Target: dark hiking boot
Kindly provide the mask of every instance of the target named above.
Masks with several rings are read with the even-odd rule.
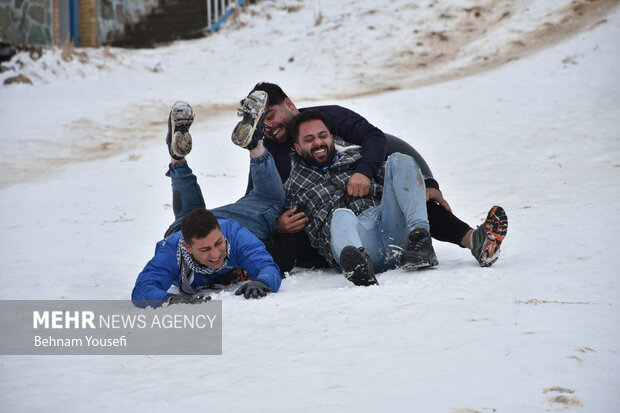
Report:
[[[192,150],[192,140],[189,129],[194,119],[194,112],[190,105],[183,101],[177,101],[172,107],[169,115],[168,126],[168,132],[166,137],[166,141],[170,155],[174,159],[179,160],[184,158]]]
[[[472,254],[482,267],[487,267],[496,262],[499,257],[500,251],[500,246],[507,233],[508,221],[507,216],[504,210],[501,206],[493,206],[489,212],[484,223],[473,231],[472,238]]]
[[[401,258],[401,265],[404,270],[415,270],[438,265],[438,261],[432,245],[431,237],[428,231],[422,228],[414,228],[409,234],[406,246]]]
[[[237,110],[238,116],[244,117],[236,126],[233,131],[231,138],[234,144],[250,150],[256,147],[259,140],[263,138],[264,134],[264,126],[263,122],[268,106],[268,96],[266,92],[258,90],[253,92],[240,102],[242,107]]]
[[[341,251],[340,261],[340,265],[343,275],[354,284],[358,286],[366,286],[378,284],[375,275],[373,266],[371,260],[362,247],[358,248],[351,246],[347,246]]]

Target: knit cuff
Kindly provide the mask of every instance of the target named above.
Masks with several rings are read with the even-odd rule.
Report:
[[[425,185],[427,189],[432,188],[434,188],[440,191],[438,183],[435,179],[431,178],[426,178],[425,181]]]

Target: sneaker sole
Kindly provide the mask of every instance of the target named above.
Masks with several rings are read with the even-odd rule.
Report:
[[[244,148],[246,148],[251,144],[254,133],[259,123],[263,121],[265,114],[265,109],[267,105],[267,99],[262,101],[262,102],[256,117],[251,125],[245,118],[239,122],[234,129],[231,139],[234,144]]]
[[[181,101],[179,101],[174,104],[170,114],[171,127],[173,132],[172,134],[170,146],[171,152],[178,157],[184,157],[191,152],[192,146],[192,138],[189,132],[189,128],[193,122],[194,118],[194,112],[190,105]]]
[[[484,223],[484,229],[486,238],[481,250],[481,254],[479,262],[482,267],[486,267],[490,266],[498,260],[500,253],[500,246],[504,239],[507,233],[508,221],[505,211],[501,206],[494,206],[489,212]]]
[[[171,149],[172,153],[178,157],[183,158],[191,152],[192,146],[192,140],[191,136],[189,132],[182,132],[178,131],[174,133],[171,142]]]

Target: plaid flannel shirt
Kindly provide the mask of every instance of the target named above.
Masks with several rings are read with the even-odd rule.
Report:
[[[347,208],[357,215],[366,209],[380,204],[382,195],[385,166],[385,162],[376,175],[372,179],[369,194],[362,198],[349,196],[347,192],[347,183],[349,179],[356,171],[356,167],[362,156],[359,148],[352,148],[339,153],[340,157],[330,165],[326,172],[314,169],[297,157],[290,175],[285,184],[286,195],[285,210],[296,206],[298,212],[303,211],[309,220],[305,230],[308,234],[312,246],[332,265],[337,267],[331,252],[330,239],[331,220],[333,211],[338,208]]]

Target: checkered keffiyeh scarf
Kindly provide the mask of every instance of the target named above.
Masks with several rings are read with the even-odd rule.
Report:
[[[221,267],[217,269],[213,269],[197,262],[187,250],[184,244],[184,237],[181,236],[178,243],[177,250],[177,261],[179,268],[179,289],[182,293],[192,295],[197,291],[191,286],[195,273],[206,274],[213,274],[222,268],[227,266],[231,248],[230,243],[226,240],[227,245],[226,252],[226,256]]]

